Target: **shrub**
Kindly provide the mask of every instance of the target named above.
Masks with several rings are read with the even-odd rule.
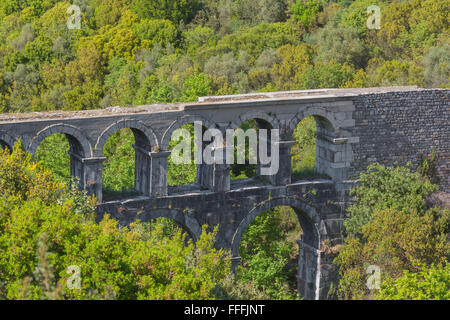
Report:
[[[381,289],[374,297],[378,300],[450,300],[450,264],[446,262],[445,266],[437,266],[433,264],[429,266],[425,265],[421,266],[420,271],[415,273],[405,270],[402,276],[394,280],[382,284]]]

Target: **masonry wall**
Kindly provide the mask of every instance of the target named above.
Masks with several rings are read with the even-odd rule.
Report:
[[[353,131],[353,136],[359,137],[359,144],[353,144],[354,161],[350,173],[351,178],[357,177],[358,173],[372,163],[377,162],[391,166],[396,161],[401,165],[405,165],[408,161],[412,161],[413,169],[417,168],[423,155],[429,155],[434,147],[437,155],[437,178],[442,191],[450,192],[450,90],[421,90],[421,91],[381,93],[362,95],[354,99],[355,110],[353,116],[355,120],[355,127]]]

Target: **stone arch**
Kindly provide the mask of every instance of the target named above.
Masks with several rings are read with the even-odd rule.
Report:
[[[96,143],[94,152],[96,156],[102,156],[104,146],[109,137],[110,137],[116,132],[122,129],[131,129],[134,133],[137,145],[148,145],[148,147],[157,148],[158,144],[156,136],[152,129],[141,122],[137,120],[125,119],[117,122],[111,125],[102,132],[98,138]]]
[[[250,225],[261,213],[279,206],[288,206],[301,211],[303,214],[296,213],[299,216],[300,224],[303,230],[305,239],[303,240],[309,245],[317,247],[322,237],[326,236],[325,224],[317,212],[316,209],[305,203],[296,199],[283,197],[284,198],[278,198],[265,201],[255,206],[239,224],[233,236],[231,247],[231,252],[233,257],[237,257],[239,254],[239,249],[241,241],[243,235]]]
[[[292,138],[294,131],[298,124],[305,118],[309,116],[314,116],[316,119],[316,121],[322,119],[324,123],[329,123],[329,129],[333,129],[332,130],[337,137],[340,133],[340,128],[333,114],[323,108],[317,107],[309,107],[305,111],[297,113],[297,115],[290,121],[288,126],[289,132],[288,137]]]
[[[348,139],[346,131],[340,129],[339,121],[336,120],[334,113],[320,107],[310,107],[304,111],[300,111],[295,118],[292,119],[289,124],[289,131],[288,135],[292,141],[294,131],[300,121],[309,116],[313,116],[316,123],[316,143],[315,166],[315,172],[328,176],[334,181],[341,181],[347,179],[349,171],[350,164],[353,158],[352,145],[347,143]]]
[[[71,151],[82,156],[87,157],[91,156],[92,152],[91,144],[86,136],[77,127],[70,125],[61,123],[49,126],[43,129],[36,134],[32,139],[27,150],[34,155],[37,148],[44,139],[53,134],[58,133],[62,133],[66,134],[70,145]]]
[[[262,164],[260,156],[260,145],[265,144],[266,146],[267,154],[269,157],[272,149],[272,136],[277,130],[279,134],[280,125],[279,120],[267,113],[260,111],[249,111],[239,116],[238,119],[230,124],[230,128],[234,130],[238,129],[241,125],[247,121],[251,120],[255,120],[258,129],[262,129],[266,130],[267,134],[266,138],[261,139],[261,135],[258,134],[256,138],[257,140],[256,153],[255,155],[257,163],[256,166],[256,176],[260,176],[263,171],[264,167],[270,166],[272,164]],[[230,165],[230,170],[234,170],[233,169]]]
[[[243,123],[249,120],[256,119],[258,119],[266,121],[271,127],[271,129],[279,129],[279,124],[278,120],[274,117],[264,112],[260,111],[252,111],[245,113],[239,117],[237,121],[231,123],[231,125],[230,125],[232,129],[236,129]]]
[[[0,131],[0,147],[6,147],[12,150],[13,147],[16,141],[16,139],[7,133],[3,131]]]
[[[169,127],[164,133],[161,142],[161,149],[165,151],[167,151],[169,147],[169,145],[173,132],[178,129],[183,125],[193,123],[197,121],[202,122],[203,127],[208,128],[214,128],[215,126],[212,122],[200,116],[196,115],[188,115],[190,116],[185,116],[178,119],[172,122]]]
[[[268,200],[255,206],[249,213],[240,223],[233,237],[231,251],[233,259],[233,269],[234,271],[240,260],[238,254],[241,240],[244,233],[255,218],[265,211],[280,206],[290,206],[296,213],[300,223],[303,233],[298,243],[299,247],[298,274],[298,291],[301,296],[309,300],[318,300],[320,297],[322,273],[321,270],[321,261],[322,255],[320,249],[320,242],[327,237],[327,233],[325,224],[315,209],[309,205],[301,201],[292,198],[284,197]]]
[[[160,208],[156,209],[147,210],[143,213],[136,217],[136,221],[138,219],[143,222],[158,218],[166,218],[171,219],[177,222],[189,235],[195,242],[200,238],[202,232],[202,228],[196,219],[175,209]]]

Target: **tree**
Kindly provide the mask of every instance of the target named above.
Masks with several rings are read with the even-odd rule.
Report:
[[[369,16],[367,10],[371,5],[375,5],[379,7],[382,15],[382,22],[383,28],[385,27],[384,20],[384,15],[385,11],[383,10],[386,3],[381,0],[355,0],[357,1],[352,1],[350,6],[342,11],[340,18],[340,25],[344,27],[348,27],[357,30],[358,34],[362,37],[378,31],[379,30],[369,30],[367,27],[367,23]],[[391,9],[389,7],[389,12]]]
[[[230,84],[232,84],[233,88],[242,92],[245,92],[248,88],[248,82],[247,78],[248,66],[250,58],[247,52],[241,51],[236,58],[233,52],[229,52],[221,56],[215,56],[210,58],[206,63],[204,69],[204,73],[209,75],[218,77],[222,77]]]
[[[21,143],[17,143],[10,154],[6,149],[0,149],[0,157],[2,161],[0,163],[0,194],[3,199],[7,199],[10,197],[14,197],[21,201],[25,201],[37,198],[41,199],[44,203],[51,203],[56,201],[58,195],[57,191],[61,189],[61,185],[54,180],[51,172],[45,169],[39,164],[34,163],[30,154],[25,153],[22,148]]]
[[[370,86],[384,86],[407,85],[413,85],[424,86],[425,81],[424,78],[424,72],[423,67],[410,60],[397,60],[385,61],[379,58],[375,58],[370,60],[367,68],[368,82]]]
[[[339,64],[344,64],[346,63],[355,67],[356,68],[363,68],[366,66],[368,53],[362,42],[359,38],[358,34],[353,28],[343,28],[341,27],[335,28],[328,26],[318,32],[316,41],[318,45],[316,60],[325,63],[334,60]]]
[[[345,230],[351,235],[346,238],[342,247],[334,262],[340,266],[339,295],[343,298],[359,299],[369,297],[372,293],[366,285],[366,270],[369,265],[375,265],[381,268],[381,280],[388,282],[402,276],[404,269],[413,272],[419,272],[421,264],[442,266],[450,252],[450,245],[447,240],[450,223],[450,211],[446,209],[436,208],[427,209],[425,199],[432,192],[437,190],[437,186],[433,185],[425,178],[416,173],[411,172],[408,167],[388,167],[378,164],[374,164],[369,166],[366,172],[360,174],[360,185],[351,191],[351,195],[356,195],[354,204],[348,208],[349,216],[344,222]]]
[[[447,240],[449,225],[449,210],[440,212],[436,209],[431,209],[424,212],[419,212],[415,210],[407,211],[399,211],[392,208],[374,212],[371,220],[362,229],[362,236],[358,238],[347,238],[334,262],[340,266],[339,295],[343,298],[360,299],[368,296],[372,293],[366,285],[367,274],[366,270],[369,265],[375,265],[381,268],[381,281],[385,283],[400,278],[405,270],[416,273],[420,271],[418,265],[423,264],[429,265],[434,263],[442,266],[446,262],[450,249],[450,245]]]
[[[165,48],[169,44],[175,44],[177,40],[178,32],[175,26],[171,21],[167,20],[159,20],[155,19],[151,20],[145,19],[138,23],[133,25],[134,32],[138,38],[141,42],[141,48],[151,48],[155,45],[158,44]]]
[[[97,29],[107,25],[115,25],[119,21],[121,17],[123,12],[128,9],[132,1],[130,0],[96,0],[94,4],[95,11],[94,18]]]
[[[450,45],[446,44],[439,47],[434,47],[424,56],[425,70],[425,78],[428,84],[433,87],[437,87],[442,86],[446,87],[450,86]]]
[[[352,67],[345,64],[343,65],[339,65],[332,60],[327,63],[323,63],[319,62],[312,66],[311,66],[304,70],[304,72],[297,76],[297,83],[296,88],[305,89],[330,88],[336,88],[345,86],[347,83],[353,79],[354,71]]]
[[[111,100],[111,105],[120,105],[124,106],[133,104],[138,84],[138,67],[134,62],[128,61],[124,58],[113,57],[108,64],[108,68],[109,74],[105,76],[104,86],[105,88],[105,94],[110,96]]]
[[[251,28],[245,27],[232,34],[227,35],[218,41],[215,51],[223,53],[225,52],[232,51],[236,54],[241,51],[245,51],[252,57],[256,59],[263,51],[270,48],[277,49],[288,44],[294,45],[299,43],[301,38],[301,33],[291,24],[283,22],[277,23],[262,23]]]
[[[311,66],[312,62],[313,50],[311,46],[304,44],[296,46],[290,45],[281,46],[278,50],[278,55],[280,62],[274,65],[271,71],[275,80],[275,84],[278,90],[291,90],[297,88],[298,84],[298,77],[307,69]]]
[[[233,16],[241,24],[253,26],[263,22],[273,23],[274,22],[280,22],[285,20],[286,12],[286,1],[282,0],[238,0],[231,3],[231,11]]]
[[[190,76],[185,80],[184,85],[183,95],[180,100],[183,101],[194,101],[198,100],[198,97],[210,95],[211,91],[211,80],[207,78],[206,74],[201,73],[197,73]]]
[[[267,211],[258,216],[243,235],[239,252],[242,259],[242,266],[239,267],[237,273],[239,278],[243,281],[253,281],[257,288],[266,294],[272,299],[295,299],[296,295],[296,286],[290,288],[290,272],[295,272],[295,268],[289,269],[287,266],[292,256],[295,256],[296,244],[292,244],[292,239],[297,240],[301,229],[295,212],[290,207],[278,207]]]
[[[198,26],[194,29],[188,30],[183,32],[183,36],[186,47],[188,53],[193,53],[199,48],[204,45],[212,47],[216,44],[218,38],[215,33],[213,29],[206,27]]]
[[[409,168],[400,166],[396,167],[388,167],[378,164],[373,164],[368,166],[367,171],[360,174],[360,186],[353,189],[350,194],[356,196],[356,202],[348,208],[349,217],[344,223],[347,232],[354,235],[361,234],[363,226],[369,222],[374,212],[390,208],[400,211],[416,211],[421,212],[425,209],[427,196],[437,190],[437,186],[433,185],[426,179],[420,176],[420,174],[411,172]]]
[[[319,11],[321,10],[321,6],[319,1],[315,0],[309,0],[305,1],[301,0],[297,0],[297,2],[293,5],[291,9],[292,13],[296,20],[302,22],[303,26],[307,28],[311,26],[316,22],[318,15]]]
[[[172,20],[171,21],[176,24],[181,22],[188,23],[194,16],[199,7],[199,0],[133,0],[132,8],[137,13],[140,18],[151,18]]]

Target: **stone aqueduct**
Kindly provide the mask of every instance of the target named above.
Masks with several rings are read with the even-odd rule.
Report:
[[[348,190],[357,183],[358,173],[371,163],[380,162],[389,165],[395,163],[404,164],[409,160],[416,166],[422,157],[429,154],[434,149],[438,157],[436,168],[440,186],[443,191],[449,192],[450,152],[449,89],[421,89],[414,87],[394,87],[362,89],[330,89],[200,98],[198,103],[157,105],[125,108],[115,107],[101,110],[0,115],[0,141],[3,146],[12,146],[17,140],[32,154],[45,138],[56,133],[65,133],[70,143],[71,174],[79,178],[81,186],[99,198],[98,210],[99,218],[108,212],[124,226],[137,219],[145,221],[159,217],[174,218],[195,240],[200,236],[202,224],[219,225],[216,246],[231,250],[234,268],[239,262],[239,246],[242,235],[253,220],[265,210],[282,205],[290,206],[296,211],[303,231],[299,244],[299,259],[298,290],[305,299],[327,299],[330,284],[337,278],[337,269],[332,263],[332,254],[326,249],[342,240],[342,222],[345,217],[345,210],[350,201]],[[260,128],[280,130],[280,170],[265,180],[230,180],[230,167],[224,164],[198,165],[196,184],[185,186],[167,186],[167,160],[170,154],[169,143],[172,133],[184,124],[201,121],[205,128],[234,129],[244,122],[254,118]],[[131,128],[135,137],[135,188],[140,196],[109,202],[102,201],[102,178],[103,146],[112,133],[124,128]],[[316,157],[316,171],[329,178],[298,181],[291,181],[291,150],[293,130],[305,116],[314,116],[317,124]]]

